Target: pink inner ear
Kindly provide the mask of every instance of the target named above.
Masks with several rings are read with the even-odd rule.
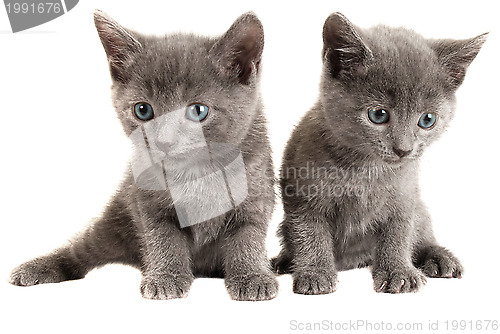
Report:
[[[221,69],[233,78],[237,78],[238,82],[244,84],[248,84],[254,69],[257,70],[259,65],[264,44],[264,38],[262,25],[254,14],[245,14],[236,20],[230,28],[214,47],[211,51],[220,61]]]
[[[326,20],[323,27],[323,40],[324,44],[323,51],[323,56],[328,62],[332,75],[336,76],[342,71],[354,71],[360,69],[362,64],[366,61],[372,58],[372,52],[359,35],[355,28],[346,17],[339,13],[333,13]]]
[[[256,71],[260,62],[260,57],[261,49],[257,46],[258,42],[258,36],[251,35],[241,41],[240,48],[236,53],[235,64],[238,70],[238,76],[240,83],[247,83],[252,73],[252,62],[255,66]]]

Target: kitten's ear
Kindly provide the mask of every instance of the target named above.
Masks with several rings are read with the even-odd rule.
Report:
[[[338,77],[339,73],[343,71],[349,71],[360,65],[364,64],[368,61],[373,58],[372,52],[369,48],[363,41],[353,25],[343,14],[337,12],[331,14],[325,21],[323,29],[323,59],[328,66],[333,77]]]
[[[249,12],[239,17],[222,37],[216,43],[210,51],[221,71],[243,84],[248,84],[252,78],[258,71],[264,45],[264,36],[263,27],[260,21],[255,14]]]
[[[109,65],[112,78],[119,81],[126,81],[127,75],[125,72],[125,63],[132,53],[140,51],[142,47],[140,42],[128,31],[102,11],[96,10],[94,14],[94,22],[103,46],[107,55]]]
[[[456,88],[461,85],[465,77],[466,71],[468,67],[475,58],[486,40],[488,33],[486,33],[473,38],[462,40],[453,40],[449,39],[435,40],[430,40],[429,43],[436,53],[440,62],[446,69],[450,77],[450,81],[453,87]]]

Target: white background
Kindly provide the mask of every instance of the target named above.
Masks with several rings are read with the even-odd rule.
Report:
[[[497,11],[493,1],[367,2],[335,1],[280,2],[262,1],[131,1],[101,2],[81,1],[69,14],[23,33],[11,34],[5,10],[0,9],[0,178],[0,201],[2,230],[0,234],[0,331],[83,332],[91,331],[176,333],[185,331],[272,332],[281,333],[292,331],[291,321],[306,322],[331,321],[341,323],[362,320],[378,323],[421,322],[425,331],[429,321],[440,320],[440,331],[445,329],[445,320],[498,320],[499,277],[498,156],[500,113],[498,106],[498,64],[499,44]],[[463,280],[429,279],[426,287],[417,294],[391,295],[374,293],[368,268],[340,273],[338,291],[331,295],[305,296],[293,294],[291,276],[279,276],[280,292],[276,299],[266,302],[231,302],[221,279],[196,279],[186,300],[146,301],[139,294],[140,272],[129,267],[110,265],[92,272],[83,280],[25,288],[8,285],[7,279],[11,269],[26,260],[50,251],[63,243],[96,217],[117,186],[127,161],[128,144],[110,102],[110,80],[105,55],[94,27],[92,16],[94,8],[103,9],[123,25],[147,33],[161,34],[180,30],[216,36],[223,33],[240,14],[252,9],[263,22],[266,38],[263,65],[262,87],[276,165],[280,162],[283,147],[293,127],[316,99],[321,66],[322,24],[330,12],[341,11],[355,24],[365,27],[380,23],[411,28],[430,38],[466,38],[490,31],[489,39],[469,70],[465,82],[458,92],[458,107],[454,122],[442,139],[428,150],[422,161],[421,183],[424,200],[430,209],[438,239],[463,261],[466,270]],[[268,243],[269,256],[277,254],[279,247],[275,232],[283,211],[278,203],[269,232]]]

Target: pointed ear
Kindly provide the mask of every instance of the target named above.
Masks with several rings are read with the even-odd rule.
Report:
[[[129,59],[131,54],[140,51],[142,47],[140,42],[128,31],[116,22],[110,17],[102,11],[96,10],[94,14],[94,22],[103,46],[107,55],[109,65],[112,78],[119,81],[126,81],[127,75],[125,72],[125,62]]]
[[[461,85],[465,77],[466,71],[468,67],[475,58],[486,40],[488,33],[486,33],[476,37],[464,40],[453,40],[449,39],[435,40],[430,40],[429,43],[436,53],[438,57],[438,61],[445,67],[450,77],[451,85],[456,88]]]
[[[218,66],[221,71],[242,84],[249,84],[252,78],[258,71],[264,45],[264,34],[262,24],[255,14],[249,12],[239,17],[228,30],[215,44],[210,51],[210,53],[217,63]]]
[[[362,65],[374,57],[369,47],[363,41],[357,32],[355,27],[351,23],[343,14],[337,12],[330,15],[326,20],[323,29],[323,58],[329,69],[333,77],[337,77],[343,71],[349,71],[358,65]]]

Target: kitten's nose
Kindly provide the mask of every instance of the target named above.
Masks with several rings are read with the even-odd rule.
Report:
[[[172,149],[174,145],[174,143],[170,142],[156,141],[155,143],[158,148],[165,153],[169,153]]]
[[[411,149],[409,150],[402,150],[395,147],[393,147],[393,149],[396,155],[401,158],[408,156],[412,151]]]

